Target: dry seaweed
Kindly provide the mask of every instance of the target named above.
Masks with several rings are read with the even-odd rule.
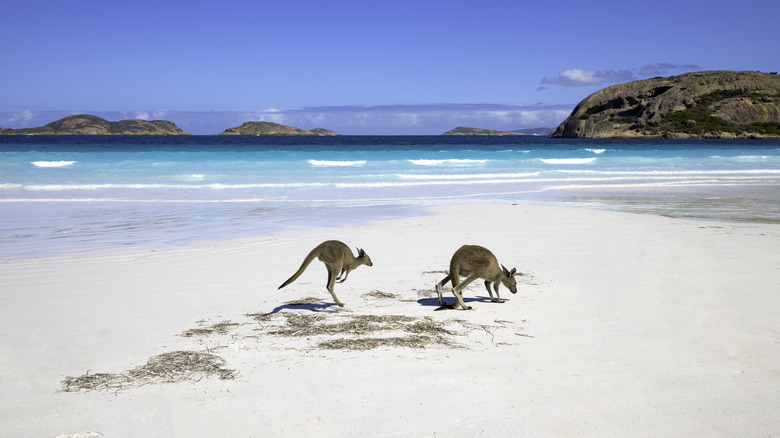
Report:
[[[398,299],[399,295],[391,293],[384,292],[377,290],[375,290],[368,293],[363,294],[362,297],[366,298],[379,299]]]
[[[68,377],[61,382],[63,392],[73,392],[81,390],[118,390],[132,383],[132,380],[122,374],[103,373],[91,374],[88,371],[87,374],[77,377]]]
[[[426,348],[424,347],[436,344],[453,347],[458,345],[445,338],[425,336],[405,336],[403,337],[365,338],[342,338],[321,342],[317,345],[320,349],[343,350],[369,350],[381,347],[387,347]]]
[[[271,313],[247,313],[249,314],[245,314],[245,316],[249,317],[259,322],[265,322],[269,321],[273,318],[273,314]]]
[[[202,336],[206,336],[216,334],[226,334],[240,325],[240,324],[227,321],[222,322],[218,323],[211,326],[187,330],[180,335],[184,337]]]
[[[169,382],[175,382],[187,380],[199,380],[204,377],[215,376],[223,380],[229,380],[234,378],[235,371],[224,368],[225,362],[221,357],[208,353],[189,351],[176,351],[152,357],[144,366],[130,370],[128,374],[136,380],[147,379],[159,379]]]
[[[253,335],[244,338],[266,335],[313,338],[307,349],[364,351],[385,347],[398,347],[420,349],[431,347],[466,348],[452,339],[465,334],[451,328],[454,324],[469,330],[477,328],[495,338],[490,329],[514,324],[510,321],[494,320],[499,326],[475,325],[460,319],[437,320],[432,317],[415,317],[400,315],[363,315],[289,311],[291,312],[245,314],[260,323],[260,328],[255,328]],[[144,366],[133,368],[121,373],[90,373],[77,377],[68,377],[61,382],[62,391],[69,392],[99,390],[118,391],[147,384],[189,381],[197,382],[206,377],[217,377],[224,380],[234,379],[237,371],[225,368],[225,360],[209,352],[175,351],[151,357]],[[216,324],[186,331],[180,335],[186,337],[216,335],[224,335],[245,324],[223,321]],[[306,298],[286,303],[290,306],[321,303],[319,298]],[[375,298],[397,298],[392,294],[386,294],[380,291],[373,291],[363,296]],[[525,334],[516,332],[518,336],[533,337]],[[233,337],[240,337],[242,333],[233,333]],[[205,321],[198,321],[199,325],[205,325]]]
[[[384,330],[402,329],[406,324],[415,320],[415,318],[395,315],[358,315],[340,318],[344,321],[333,323],[320,323],[325,317],[321,315],[309,315],[293,313],[283,313],[287,320],[287,325],[270,331],[268,334],[288,336],[308,336],[342,334],[362,334]]]
[[[288,323],[268,331],[267,334],[280,336],[295,337],[340,336],[337,338],[319,342],[316,348],[327,349],[339,349],[364,350],[387,346],[399,346],[411,348],[424,348],[432,345],[457,346],[448,338],[456,334],[444,327],[453,322],[464,323],[458,320],[437,321],[430,317],[420,318],[398,315],[351,315],[347,317],[336,317],[338,321],[326,322],[325,315],[313,315],[293,313],[283,313]],[[410,333],[410,335],[395,337],[377,337],[372,335],[379,333],[400,332]],[[327,321],[332,321],[333,317],[329,317]]]
[[[151,357],[146,365],[132,369],[120,374],[101,373],[95,374],[88,374],[78,377],[68,377],[60,383],[64,392],[73,392],[81,390],[119,390],[133,386],[139,386],[150,383],[172,383],[186,381],[198,381],[205,377],[217,377],[223,380],[232,380],[235,376],[235,371],[224,368],[225,362],[221,357],[208,353],[189,351],[176,351]]]
[[[436,321],[429,317],[426,317],[425,319],[413,322],[414,323],[406,325],[402,328],[407,332],[420,335],[421,334],[426,334],[438,336],[445,335],[454,335],[455,333],[444,328],[444,324]]]

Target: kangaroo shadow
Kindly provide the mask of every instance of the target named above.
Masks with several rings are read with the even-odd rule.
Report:
[[[320,313],[337,313],[336,309],[330,309],[330,307],[337,306],[336,303],[330,303],[323,302],[319,303],[288,303],[278,306],[271,311],[262,315],[265,316],[272,315],[280,312],[285,309],[296,310],[305,310]]]
[[[417,300],[418,303],[423,306],[440,307],[441,305],[439,304],[438,297],[431,297],[429,298],[422,298]],[[476,297],[463,297],[464,303],[473,302],[477,302],[490,303],[491,301],[489,297],[485,296],[478,296]],[[453,296],[448,297],[444,296],[443,298],[445,305],[451,305],[457,302]],[[509,301],[506,299],[502,298],[503,301]],[[453,300],[453,303],[448,302]]]

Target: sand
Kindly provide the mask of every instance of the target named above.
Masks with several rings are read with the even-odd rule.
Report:
[[[651,436],[776,437],[780,423],[780,225],[735,224],[573,208],[520,205],[460,205],[431,208],[430,215],[372,223],[361,227],[300,228],[275,235],[176,249],[127,249],[49,258],[0,261],[0,390],[0,435],[12,437],[411,436]],[[435,283],[443,277],[453,251],[466,243],[489,247],[501,263],[520,272],[516,296],[501,288],[505,303],[491,303],[481,281],[466,288],[465,297],[474,310],[436,311]],[[339,309],[325,289],[325,267],[316,261],[298,280],[280,291],[276,288],[294,272],[310,249],[329,238],[366,249],[375,266],[357,268],[335,291],[345,307]],[[153,372],[147,361],[182,351],[214,359],[213,373],[188,367]],[[93,382],[103,373],[107,383],[92,390],[63,384],[71,377]]]

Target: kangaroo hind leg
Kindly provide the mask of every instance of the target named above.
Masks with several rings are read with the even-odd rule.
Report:
[[[466,306],[462,296],[462,290],[470,283],[477,279],[478,275],[472,273],[459,284],[453,288],[453,292],[456,298],[457,302],[455,305],[458,305],[465,310],[471,310],[473,307]]]
[[[442,292],[443,294],[443,286],[444,286],[449,282],[451,278],[451,274],[448,274],[447,276],[438,283],[436,284],[435,288],[438,295],[438,301],[440,305],[444,305]]]

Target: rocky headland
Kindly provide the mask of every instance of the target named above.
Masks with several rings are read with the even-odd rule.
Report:
[[[335,136],[340,134],[333,131],[321,128],[316,128],[309,130],[302,129],[270,122],[247,122],[238,127],[229,128],[218,135],[258,135],[279,136],[302,135]]]
[[[73,115],[61,119],[41,127],[16,129],[9,128],[5,129],[0,128],[0,134],[5,135],[190,135],[170,121],[158,120],[151,121],[132,119],[110,122],[102,118],[91,115]]]
[[[607,87],[592,94],[579,103],[568,118],[554,130],[550,137],[576,138],[716,138],[723,139],[746,138],[780,138],[780,74],[748,71],[702,71],[667,77],[660,77],[630,82]]]

